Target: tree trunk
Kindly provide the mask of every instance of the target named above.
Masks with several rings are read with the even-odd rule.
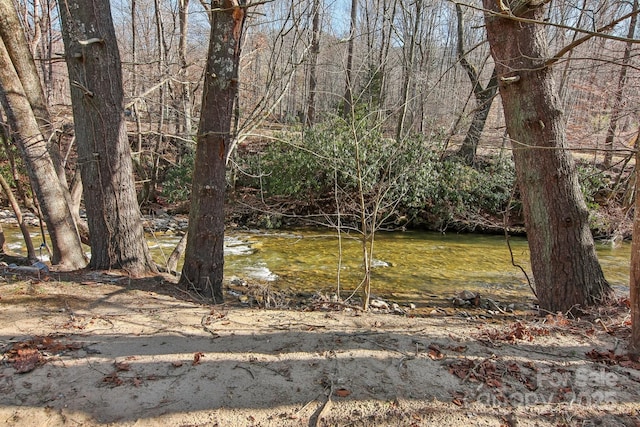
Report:
[[[637,360],[640,356],[640,150],[636,150],[636,161],[635,172],[636,176],[635,185],[635,199],[633,227],[630,272],[630,280],[629,284],[630,290],[630,299],[632,328],[629,345],[629,353]]]
[[[41,81],[30,49],[20,22],[17,11],[10,0],[0,0],[0,37],[4,42],[7,50],[36,119],[44,138],[51,141],[52,123]],[[58,145],[51,142],[47,144],[48,151],[57,173],[59,181],[65,189],[65,196],[69,204],[67,181]],[[39,30],[39,24],[35,23],[35,28]]]
[[[481,86],[479,73],[473,65],[467,60],[464,48],[463,16],[460,4],[456,3],[456,8],[458,31],[458,40],[457,45],[458,57],[461,65],[466,71],[471,83],[477,106],[474,112],[471,124],[464,140],[456,155],[462,159],[466,165],[471,166],[475,163],[478,144],[482,135],[492,104],[498,88],[497,76],[494,68],[492,75],[485,88]]]
[[[245,15],[244,0],[214,0],[212,4],[211,31],[202,102],[202,113],[198,131],[195,165],[192,188],[187,247],[180,283],[191,286],[204,297],[215,303],[221,303],[223,299],[222,287],[224,259],[223,254],[224,232],[225,160],[231,145],[231,128],[235,95],[238,88],[238,70],[240,54],[240,44]]]
[[[605,140],[605,152],[603,164],[604,168],[610,168],[613,160],[613,144],[619,121],[623,113],[624,101],[623,97],[627,79],[627,71],[629,67],[633,45],[632,39],[634,38],[636,26],[638,19],[638,15],[634,14],[630,19],[627,36],[629,40],[626,44],[615,93],[613,106],[611,112],[611,116]],[[638,10],[638,0],[634,0],[633,5],[634,10]]]
[[[417,37],[422,16],[422,0],[416,0],[415,5],[414,18],[412,30],[408,43],[404,41],[403,49],[405,49],[402,84],[401,106],[396,129],[396,140],[399,141],[405,136],[405,126],[407,118],[410,99],[410,89],[411,89],[414,64],[415,60],[416,38]],[[407,43],[408,45],[408,52],[407,49]]]
[[[56,170],[47,149],[47,142],[39,127],[35,116],[4,43],[0,39],[0,102],[4,109],[13,134],[13,138],[20,150],[35,193],[40,202],[42,212],[53,246],[53,255],[51,262],[62,270],[74,270],[86,266],[86,261],[77,231],[67,201],[64,189],[58,179]]]
[[[173,273],[177,271],[177,267],[180,259],[185,252],[186,246],[188,239],[188,233],[185,233],[180,240],[170,255],[167,261],[166,266],[168,272]]]
[[[181,82],[181,92],[180,96],[182,103],[183,123],[182,128],[184,139],[191,139],[192,135],[191,98],[187,58],[187,41],[189,0],[179,0],[179,29],[180,33],[178,53],[180,68],[178,71],[178,77]],[[180,145],[185,144],[181,142]]]
[[[0,38],[2,38],[29,102],[32,106],[33,112],[44,136],[47,137],[51,129],[51,123],[46,101],[37,69],[27,41],[20,23],[18,14],[13,4],[12,0],[0,0]]]
[[[486,9],[497,12],[485,16],[488,37],[497,72],[507,128],[512,141],[517,180],[520,188],[536,292],[542,309],[555,312],[607,302],[613,295],[611,288],[605,279],[598,261],[588,222],[588,212],[579,185],[573,159],[566,149],[565,122],[550,69],[543,64],[548,56],[545,29],[544,25],[515,21],[500,13],[494,0],[482,0]],[[528,8],[518,1],[516,10],[524,10],[521,17],[543,21],[544,11],[541,0],[532,0]]]
[[[78,163],[81,169],[84,197],[89,227],[92,253],[89,267],[93,269],[123,269],[135,276],[157,271],[150,257],[142,226],[133,177],[131,154],[125,127],[121,64],[108,0],[98,0],[91,2],[76,0],[63,0],[60,4],[66,60],[71,84],[71,94],[78,152]]]
[[[350,23],[350,29],[347,52],[347,60],[345,78],[345,91],[343,111],[343,116],[345,119],[350,117],[353,113],[353,60],[355,36],[357,21],[357,16],[358,0],[352,0],[351,4]]]
[[[27,252],[27,257],[30,261],[34,261],[38,260],[31,236],[27,226],[23,219],[21,210],[10,186],[1,173],[0,175],[0,184],[14,212],[18,224],[24,239]],[[5,126],[0,126],[0,138],[6,150],[8,149],[7,137],[8,137],[5,131]],[[0,249],[1,254],[5,252],[4,246],[5,242],[4,233],[2,233]],[[7,158],[10,158],[10,154],[7,152]],[[0,114],[0,122],[3,120]]]
[[[308,85],[309,89],[309,93],[306,118],[305,122],[308,127],[312,127],[315,121],[317,82],[317,68],[318,58],[320,51],[320,0],[313,0],[312,17],[312,35],[310,51],[309,68],[309,81]]]
[[[17,202],[9,185],[2,174],[0,174],[0,186],[4,192],[15,215],[24,240],[27,251],[27,257],[29,261],[34,262],[38,260],[34,245],[27,225],[24,221],[20,207]],[[0,247],[1,252],[4,252],[4,234],[2,237],[2,244]]]

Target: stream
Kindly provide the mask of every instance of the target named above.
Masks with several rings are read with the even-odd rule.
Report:
[[[462,290],[468,290],[506,300],[514,300],[532,296],[527,280],[520,269],[512,265],[509,249],[504,236],[422,232],[380,232],[376,234],[372,287],[374,294],[390,295],[407,300],[448,297]],[[248,281],[268,284],[275,289],[287,289],[303,292],[335,292],[338,285],[338,271],[340,288],[344,295],[356,289],[362,278],[362,247],[357,235],[342,233],[339,240],[337,233],[328,229],[298,229],[286,231],[228,231],[225,240],[225,278],[237,277]],[[597,244],[599,259],[607,279],[618,293],[628,293],[630,242],[625,242],[616,248],[603,244]],[[148,235],[149,246],[156,261],[162,266],[181,237],[171,232]],[[526,238],[512,237],[509,241],[515,262],[531,275]],[[9,253],[25,254],[22,238],[17,228],[4,227]],[[41,240],[38,231],[33,230],[34,243],[37,247]]]

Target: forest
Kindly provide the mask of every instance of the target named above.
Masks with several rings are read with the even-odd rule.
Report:
[[[199,321],[208,335],[220,336],[209,327],[228,301],[224,273],[225,229],[319,227],[341,235],[357,236],[362,260],[357,306],[337,293],[332,306],[368,313],[376,291],[372,281],[379,232],[415,230],[526,236],[531,272],[525,272],[538,312],[557,330],[599,312],[625,313],[624,353],[590,352],[592,359],[637,371],[640,352],[640,237],[637,161],[640,130],[638,55],[638,0],[470,0],[466,1],[400,0],[110,0],[0,0],[0,181],[3,205],[13,212],[25,240],[27,265],[38,265],[43,248],[49,255],[51,272],[68,275],[83,284],[117,271],[130,280],[143,280],[145,291],[161,291],[143,279],[174,274],[171,295],[181,292],[212,310]],[[152,258],[142,220],[166,213],[188,216],[188,228],[163,266]],[[615,245],[632,240],[628,295],[619,295],[606,280],[595,247],[601,240]],[[451,374],[496,388],[495,365],[453,363],[447,365]],[[41,357],[19,351],[53,344],[34,340],[3,350],[4,357],[32,369],[45,363]],[[495,341],[537,339],[550,332],[517,322],[508,336],[487,332],[483,337]],[[307,422],[319,426],[334,396],[345,397],[352,392],[331,382],[323,386],[327,396]],[[38,250],[23,215],[34,212],[46,237]],[[112,387],[121,386],[128,364],[117,360],[114,372],[102,379]],[[425,345],[426,359],[439,360],[445,347]],[[18,260],[6,251],[2,234],[3,254],[8,263]],[[206,353],[194,352],[193,367]],[[216,318],[228,325],[231,313]],[[524,368],[503,365],[506,373]],[[254,368],[241,367],[254,378]],[[63,351],[76,351],[71,342]]]

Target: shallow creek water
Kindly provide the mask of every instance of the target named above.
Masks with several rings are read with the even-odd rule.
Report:
[[[374,248],[374,266],[372,276],[372,289],[375,294],[390,295],[409,300],[448,297],[464,289],[491,295],[504,300],[513,300],[533,295],[522,271],[512,265],[508,246],[503,236],[418,232],[377,233]],[[277,289],[286,288],[306,292],[336,292],[339,272],[340,289],[347,293],[354,290],[362,280],[362,246],[356,236],[342,233],[340,240],[337,234],[328,230],[293,230],[278,232],[228,232],[225,244],[225,277],[237,276],[252,281],[266,282]],[[598,243],[598,254],[607,278],[620,294],[628,292],[630,244],[625,243],[616,248]],[[525,238],[511,238],[510,243],[515,262],[523,267],[531,277],[527,244]],[[173,236],[165,236],[150,244],[158,262],[170,253],[179,238]]]
[[[506,300],[513,300],[532,296],[527,280],[520,270],[512,265],[508,247],[503,236],[418,232],[383,232],[376,234],[372,288],[374,294],[390,295],[409,300],[448,297],[462,290],[468,290]],[[267,283],[277,289],[290,289],[305,292],[335,292],[339,281],[343,296],[357,287],[362,278],[362,259],[361,244],[356,236],[341,233],[341,240],[336,233],[329,230],[306,230],[274,231],[228,231],[225,240],[225,277],[237,276],[250,282]],[[624,243],[616,248],[598,243],[598,255],[606,277],[619,293],[628,293],[630,243]],[[171,233],[157,233],[147,237],[153,256],[158,264],[163,264],[181,237]],[[515,262],[523,267],[530,275],[527,244],[525,238],[513,237],[510,242]],[[23,253],[23,243],[19,231],[5,226],[9,252]],[[34,231],[34,243],[40,242],[38,233]]]

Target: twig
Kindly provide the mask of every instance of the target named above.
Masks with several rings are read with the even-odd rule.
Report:
[[[251,377],[251,378],[255,380],[255,376],[254,375],[250,369],[246,367],[238,365],[237,365],[232,369],[242,369],[248,372]]]
[[[485,298],[491,305],[501,313],[506,315],[510,315],[510,313],[508,313],[500,308],[498,304],[493,300],[489,298]]]
[[[309,427],[317,427],[320,420],[324,418],[331,407],[332,401],[331,397],[333,393],[334,389],[334,384],[332,380],[327,392],[327,388],[325,388],[325,393],[326,397],[325,401],[321,404],[310,418],[309,423]]]
[[[214,339],[219,337],[221,336],[217,333],[208,328],[206,324],[205,323],[205,319],[209,317],[210,315],[211,314],[206,314],[202,316],[201,320],[201,324],[203,328],[206,332],[210,333]]]

